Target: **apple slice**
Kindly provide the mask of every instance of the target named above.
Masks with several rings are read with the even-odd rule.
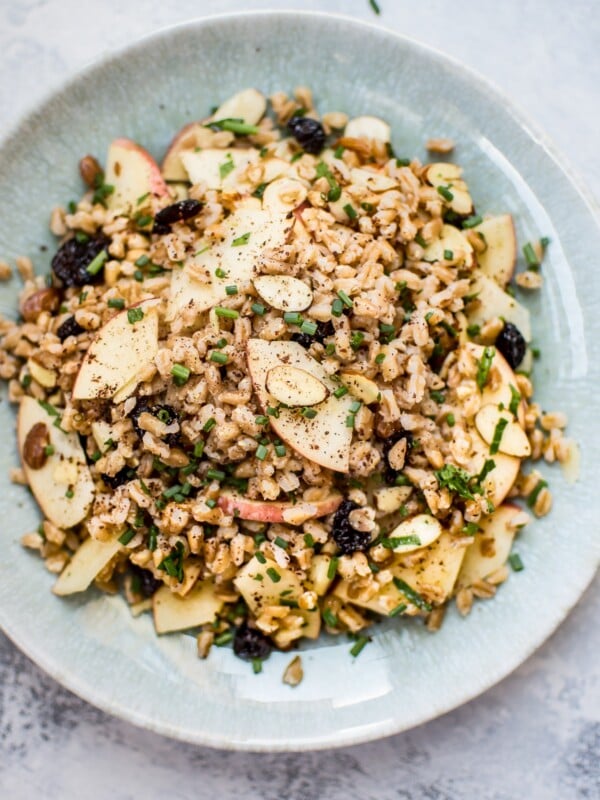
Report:
[[[473,203],[466,183],[461,179],[462,169],[458,166],[454,164],[443,162],[432,164],[427,170],[426,175],[428,182],[437,188],[442,187],[452,194],[452,199],[447,200],[450,208],[458,214],[463,215],[467,215],[471,213],[473,209]]]
[[[218,499],[218,505],[225,514],[246,520],[274,523],[287,523],[290,513],[295,511],[298,507],[298,503],[286,502],[252,500],[229,492],[222,492]],[[303,506],[311,506],[313,509],[306,509],[307,512],[312,510],[309,518],[317,518],[329,515],[337,510],[342,500],[342,496],[336,492],[321,500],[309,503],[302,503]]]
[[[158,350],[158,315],[156,299],[149,299],[116,314],[101,328],[97,336],[90,344],[77,375],[73,389],[73,399],[110,399],[154,359]]]
[[[170,322],[183,312],[194,312],[198,314],[211,308],[227,297],[227,285],[251,281],[260,267],[262,254],[265,249],[278,247],[284,244],[290,234],[293,223],[285,213],[278,213],[260,207],[260,201],[250,198],[241,202],[236,209],[222,224],[223,239],[208,249],[191,257],[183,268],[172,272],[171,287],[167,317]],[[204,271],[207,276],[207,282],[196,281],[191,271],[196,269]]]
[[[253,88],[247,88],[237,93],[222,103],[210,118],[213,121],[218,121],[226,119],[238,119],[248,124],[253,125],[258,124],[264,115],[266,110],[267,102],[265,96],[260,92]]]
[[[24,471],[30,488],[46,518],[62,529],[71,528],[86,517],[94,498],[94,484],[77,434],[64,432],[54,424],[60,420],[61,411],[56,410],[56,415],[52,415],[33,398],[26,396],[20,402],[17,426],[18,447]],[[43,451],[44,446],[51,448],[50,454],[46,455]],[[32,458],[37,450],[38,460]]]
[[[180,159],[192,184],[205,183],[208,189],[218,190],[233,189],[249,191],[251,185],[242,180],[242,176],[250,164],[257,163],[260,155],[255,148],[243,149],[222,149],[208,148],[197,151],[184,151],[180,153]]]
[[[485,251],[478,254],[479,267],[484,274],[493,279],[504,289],[513,275],[517,257],[517,245],[513,220],[510,213],[486,219],[480,225],[476,226],[472,230],[481,233],[484,237],[487,247]]]
[[[475,428],[469,430],[472,442],[471,458],[466,470],[472,475],[479,475],[486,461],[493,459],[495,466],[487,475],[482,484],[485,495],[497,509],[507,496],[515,482],[520,469],[521,459],[499,452],[492,456],[489,451],[489,447],[478,434]]]
[[[302,369],[285,364],[281,364],[269,370],[266,377],[266,389],[278,402],[290,407],[299,407],[316,405],[324,401],[329,393],[328,389],[320,380],[310,373]]]
[[[482,325],[494,317],[499,317],[514,324],[520,331],[526,341],[531,342],[531,327],[529,310],[502,289],[495,280],[477,271],[470,292],[477,295],[477,299],[469,305],[467,313],[469,324]]]
[[[361,374],[347,371],[343,371],[339,373],[343,383],[354,397],[366,404],[370,404],[379,401],[381,397],[381,391],[378,385],[371,379]]]
[[[211,145],[213,138],[213,133],[204,122],[193,122],[184,126],[176,135],[171,142],[161,165],[162,176],[165,180],[171,182],[189,182],[189,176],[181,160],[182,153],[204,148]]]
[[[349,456],[353,429],[346,424],[353,399],[348,395],[338,398],[332,394],[325,401],[310,409],[315,415],[306,416],[295,410],[280,408],[278,417],[270,416],[271,426],[277,435],[301,455],[322,466],[341,472],[349,472]],[[249,339],[247,346],[248,367],[254,387],[263,410],[277,405],[277,401],[269,393],[266,386],[267,373],[276,366],[287,365],[297,367],[310,373],[319,380],[333,393],[337,387],[319,363],[308,355],[305,349],[298,343],[291,341],[267,341],[259,339]]]
[[[466,547],[457,547],[455,537],[444,531],[441,536],[429,547],[423,550],[423,558],[415,564],[408,567],[397,566],[392,568],[395,577],[403,581],[416,591],[427,601],[431,603],[442,603],[452,594],[465,553]]]
[[[452,260],[470,267],[473,262],[473,248],[461,231],[448,223],[442,226],[439,238],[428,245],[425,249],[423,258],[428,262],[441,261],[445,259],[445,253],[448,251],[452,253]]]
[[[468,546],[458,579],[457,586],[461,588],[470,586],[478,581],[483,580],[505,564],[510,552],[516,529],[513,523],[516,517],[522,513],[519,507],[509,502],[497,508],[494,513],[480,521],[480,531],[475,536],[472,544]]]
[[[379,171],[363,168],[353,168],[350,172],[351,183],[357,185],[362,186],[375,193],[384,192],[398,187],[400,183],[395,179],[390,177]]]
[[[482,392],[482,405],[490,404],[510,410],[513,399],[518,393],[517,387],[518,383],[514,372],[502,354],[496,348],[490,370],[490,376]],[[478,361],[482,358],[485,348],[472,342],[467,342],[464,346]],[[521,400],[518,404],[516,416],[522,428],[525,424],[525,401]]]
[[[390,514],[400,509],[408,498],[412,491],[412,487],[408,486],[400,486],[396,487],[383,487],[375,490],[374,494],[377,510],[385,514]]]
[[[391,142],[391,130],[390,125],[380,118],[373,116],[362,116],[351,119],[347,124],[344,131],[344,137],[355,138],[375,139],[387,143]]]
[[[117,536],[108,541],[101,541],[91,538],[86,539],[80,546],[62,572],[53,587],[53,593],[60,596],[64,596],[85,591],[89,587],[96,577],[119,551],[122,546]]]
[[[313,298],[313,293],[310,287],[300,279],[285,275],[266,275],[255,278],[253,282],[256,289],[260,296],[273,308],[284,311],[303,311],[311,305]]]
[[[500,410],[497,405],[487,404],[481,407],[475,418],[475,425],[479,433],[485,442],[491,446],[498,434],[500,437],[497,443],[498,452],[521,458],[528,457],[531,453],[531,447],[525,432],[511,413],[505,410]]]
[[[213,622],[223,605],[223,601],[216,597],[214,592],[215,586],[210,580],[196,584],[184,597],[171,591],[169,587],[163,586],[157,590],[153,596],[153,613],[156,632],[160,634],[183,630]]]
[[[330,572],[331,556],[324,554],[313,555],[306,581],[308,587],[314,591],[320,597],[324,596],[327,592],[335,576],[330,577]]]
[[[149,153],[133,141],[125,138],[120,138],[111,143],[108,153],[105,177],[105,184],[114,186],[114,190],[106,199],[109,210],[130,215],[139,210],[138,200],[143,197],[149,195],[153,205],[156,200],[163,199],[167,200],[170,196],[168,188],[155,161]]]
[[[442,527],[438,520],[430,514],[419,514],[402,522],[387,536],[393,545],[393,552],[398,553],[407,553],[430,545],[439,538],[442,533]]]

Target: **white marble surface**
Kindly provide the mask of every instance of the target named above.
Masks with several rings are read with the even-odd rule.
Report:
[[[600,797],[600,626],[600,586],[596,580],[572,615],[546,645],[511,677],[475,701],[412,732],[368,745],[319,754],[275,755],[232,754],[183,745],[134,728],[102,714],[71,695],[39,671],[0,634],[0,797],[7,800],[135,799],[156,797],[285,800],[350,799],[375,800],[515,800],[545,800]],[[510,95],[552,137],[598,197],[600,174],[597,134],[600,127],[600,7],[597,0],[480,0],[479,4],[462,0],[379,0],[383,13],[377,19],[366,0],[251,2],[240,0],[153,0],[128,4],[113,0],[0,0],[0,133],[13,125],[22,113],[53,87],[98,55],[153,30],[203,14],[272,7],[337,11],[380,23],[428,43],[474,67]]]

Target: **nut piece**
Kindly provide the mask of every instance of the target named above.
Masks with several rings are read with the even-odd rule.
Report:
[[[47,460],[47,453],[45,449],[49,444],[49,432],[47,427],[44,423],[38,422],[29,430],[24,443],[22,455],[25,462],[31,469],[37,470],[42,468],[45,464]]]
[[[99,180],[103,175],[103,170],[96,158],[90,155],[86,155],[79,161],[79,170],[82,179],[87,186],[91,188],[96,188]]]
[[[269,370],[266,377],[266,389],[278,401],[292,407],[307,406],[313,406],[325,400],[329,392],[326,386],[317,378],[305,370],[289,365],[280,365]]]
[[[296,656],[288,665],[283,674],[283,682],[293,687],[298,685],[303,680],[303,669],[300,655]]]
[[[455,145],[454,141],[448,138],[432,138],[426,141],[426,149],[430,152],[443,154],[447,154],[453,151]]]
[[[20,307],[21,314],[24,320],[28,322],[34,322],[42,311],[47,311],[52,312],[58,309],[60,302],[60,293],[56,288],[48,287],[37,291],[25,298]]]

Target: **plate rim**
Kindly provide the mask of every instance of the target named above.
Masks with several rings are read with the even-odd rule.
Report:
[[[551,638],[593,582],[600,560],[589,559],[587,572],[582,576],[575,595],[558,608],[553,624],[536,637],[529,637],[526,645],[504,661],[497,673],[488,677],[473,690],[468,688],[458,700],[454,698],[438,704],[412,721],[386,720],[371,725],[362,733],[347,729],[317,737],[296,739],[292,742],[257,737],[251,740],[214,735],[207,731],[181,731],[173,724],[163,721],[159,722],[131,707],[124,706],[99,693],[76,672],[65,670],[56,658],[43,654],[43,645],[22,638],[0,606],[0,628],[15,646],[47,674],[69,691],[107,714],[157,734],[192,744],[233,751],[266,752],[300,752],[342,748],[381,739],[416,727],[446,714],[480,696],[509,676]],[[479,90],[485,90],[526,134],[532,142],[540,147],[565,177],[585,205],[596,225],[600,228],[600,202],[586,185],[579,173],[547,134],[495,83],[458,59],[411,36],[394,31],[377,22],[361,20],[348,15],[322,11],[259,9],[194,17],[175,24],[162,26],[128,43],[107,50],[44,92],[40,97],[23,110],[0,138],[0,158],[3,151],[19,133],[20,129],[43,116],[48,106],[67,94],[71,88],[96,72],[155,41],[167,38],[178,31],[224,25],[233,18],[259,19],[273,17],[324,19],[349,25],[357,29],[366,29],[420,51],[461,75]]]

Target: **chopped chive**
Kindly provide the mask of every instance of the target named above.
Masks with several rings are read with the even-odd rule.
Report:
[[[437,191],[446,201],[450,202],[454,199],[454,195],[447,186],[438,186]]]
[[[481,330],[480,326],[476,324],[471,324],[466,329],[468,336],[472,338],[478,336]]]
[[[415,242],[420,246],[424,248],[427,247],[427,243],[423,237],[420,233],[417,233],[414,238],[415,238]]]
[[[142,228],[148,226],[153,220],[153,216],[146,214],[139,214],[134,218],[137,225]]]
[[[361,331],[354,331],[350,338],[350,342],[351,348],[355,350],[359,349],[363,342],[366,335]]]
[[[49,444],[50,445],[46,445],[43,449],[43,451],[46,456],[50,456],[54,454],[55,452],[55,448],[54,446]]]
[[[327,608],[322,611],[322,617],[328,627],[333,628],[337,627],[338,621],[336,616],[331,609]]]
[[[131,541],[136,534],[136,532],[134,529],[130,528],[123,533],[118,539],[121,544],[126,545]]]
[[[279,418],[280,414],[280,412],[279,408],[269,406],[268,408],[267,406],[267,415],[277,418]]]
[[[143,254],[134,262],[136,267],[143,267],[145,266],[150,262],[150,258],[145,254]]]
[[[309,320],[304,320],[300,326],[301,332],[306,334],[310,336],[314,336],[318,328],[317,323],[313,321]]]
[[[480,215],[473,215],[462,221],[462,228],[465,229],[473,228],[482,223],[483,219]]]
[[[501,418],[496,425],[493,436],[492,442],[489,451],[491,455],[497,454],[499,449],[504,430],[508,424],[508,420],[505,418]]]
[[[440,391],[436,390],[432,390],[431,392],[430,390],[430,396],[436,403],[440,404],[444,403],[445,399],[445,395]]]
[[[328,566],[327,577],[330,581],[334,579],[337,572],[337,568],[340,560],[336,557],[332,557]]]
[[[341,159],[346,148],[341,145],[339,145],[335,148],[334,153],[334,157],[338,159]]]
[[[261,426],[263,426],[270,422],[269,421],[268,416],[262,415],[260,415],[255,418],[255,423]]]
[[[148,549],[153,552],[156,549],[157,543],[158,530],[156,526],[151,525],[148,532]]]
[[[273,583],[277,583],[281,580],[281,576],[274,567],[269,567],[266,571],[267,574]]]
[[[373,204],[366,202],[362,202],[361,204],[361,208],[369,213],[373,212],[375,208]]]
[[[350,406],[350,411],[354,414],[358,412],[362,404],[362,402],[358,400],[353,400]]]
[[[252,194],[253,196],[258,198],[261,199],[268,184],[265,182],[261,182],[257,187]]]
[[[454,426],[456,421],[455,419],[455,415],[452,413],[448,413],[446,416],[446,421],[449,426],[452,427]]]
[[[396,158],[396,165],[399,167],[406,167],[410,166],[411,160],[408,158]]]
[[[341,299],[337,298],[333,300],[331,310],[332,316],[338,317],[342,316],[343,310],[343,304]]]
[[[102,456],[101,452],[99,450],[95,450],[90,457],[92,461],[94,463],[98,461]]]
[[[285,457],[287,453],[285,445],[281,444],[279,444],[274,447],[276,455],[279,457]]]
[[[515,572],[519,572],[524,569],[524,565],[522,559],[518,553],[512,553],[509,557],[509,562],[511,567]]]
[[[356,211],[352,205],[348,203],[342,207],[344,211],[351,220],[352,220],[356,219],[358,215]]]
[[[386,355],[384,352],[380,352],[375,358],[375,363],[379,365],[382,364],[385,359]]]
[[[238,287],[235,285],[229,285],[225,287],[226,294],[229,296],[233,296],[238,294]]]
[[[337,294],[342,303],[349,308],[353,308],[353,300],[348,296],[346,292],[342,290],[338,290]]]
[[[138,307],[134,307],[127,310],[127,316],[129,324],[133,324],[143,319],[144,315],[144,311]]]
[[[545,236],[540,238],[540,244],[543,249],[547,248],[551,241],[549,237]]]
[[[192,370],[181,364],[175,363],[170,371],[172,375],[176,384],[180,386],[184,385],[189,379]]]
[[[404,594],[409,601],[422,610],[431,611],[432,607],[421,595],[402,579],[394,577],[393,581],[395,586]]]
[[[510,383],[509,386],[511,393],[511,399],[509,407],[509,412],[516,416],[518,409],[521,400],[521,396],[517,389]]]
[[[301,415],[307,419],[312,419],[316,417],[317,415],[317,410],[310,408],[306,407],[301,409]]]
[[[308,533],[304,535],[304,543],[306,547],[310,548],[314,547],[315,541],[312,535]]]
[[[328,343],[325,348],[325,353],[327,356],[331,356],[335,354],[335,344],[333,343]]]
[[[265,306],[259,303],[253,303],[251,307],[251,310],[256,314],[260,316],[262,316],[266,313],[266,309]]]
[[[101,252],[97,254],[93,260],[87,265],[86,269],[87,273],[91,275],[95,275],[100,272],[104,264],[108,259],[108,253],[106,250],[102,250]]]
[[[222,120],[212,121],[205,127],[207,127],[219,130],[228,131],[240,135],[250,135],[258,133],[258,126],[246,123],[243,119],[233,118],[228,118]]]
[[[231,246],[236,247],[243,246],[247,244],[250,238],[252,232],[247,232],[233,240]]]
[[[262,671],[263,666],[263,662],[262,659],[256,658],[252,660],[252,665],[253,673],[256,674],[260,674]]]
[[[144,278],[142,271],[138,269],[137,271],[136,269],[133,275],[134,279],[138,282],[143,282]]]
[[[413,545],[418,547],[421,546],[421,539],[415,535],[406,535],[408,536],[393,537],[389,538],[385,537],[380,540],[380,544],[387,549],[394,549],[397,547],[409,545]]]
[[[88,292],[86,291],[82,292],[81,292],[79,296],[79,303],[80,305],[84,303],[88,296]]]
[[[89,236],[85,233],[82,231],[77,231],[75,234],[75,239],[80,243],[85,243],[89,240]]]
[[[479,526],[473,522],[469,522],[464,525],[461,532],[469,536],[475,536],[479,530]]]
[[[74,496],[74,491],[72,488],[68,488],[66,492],[65,493],[65,497],[69,499],[72,499]]]
[[[538,268],[540,265],[539,261],[536,255],[532,244],[528,242],[523,247],[523,254],[529,268],[534,269]]]
[[[338,399],[342,397],[347,394],[349,390],[348,390],[346,386],[339,386],[333,393],[334,397],[338,398]]]
[[[108,307],[118,309],[123,309],[125,305],[125,300],[121,298],[110,298],[107,303]]]
[[[366,645],[370,641],[369,637],[363,636],[359,636],[354,644],[350,650],[350,654],[355,658],[360,654]]]
[[[224,471],[211,468],[207,471],[206,476],[209,480],[221,481],[225,479],[226,475]]]
[[[351,414],[346,417],[345,424],[345,426],[349,428],[354,428],[355,426],[355,415]]]
[[[530,494],[527,499],[527,504],[529,508],[533,508],[541,491],[549,485],[545,480],[541,479],[540,480]]]
[[[302,315],[298,312],[285,312],[283,316],[284,321],[286,324],[297,325],[301,325],[303,321]]]
[[[227,277],[228,273],[221,268],[220,267],[215,270],[215,275],[217,278],[224,279]]]
[[[206,504],[209,508],[213,509],[215,508],[217,504],[217,500],[213,499],[214,498],[210,498],[206,500]]]
[[[285,550],[287,550],[289,546],[289,544],[287,541],[283,539],[279,536],[277,536],[273,541],[277,546]]]
[[[388,613],[388,617],[394,617],[398,615],[403,613],[407,608],[407,604],[403,603],[400,603]]]
[[[304,155],[304,151],[300,150],[292,155],[290,162],[292,164],[299,160]]]
[[[453,260],[454,256],[454,254],[452,250],[446,250],[448,249],[444,250],[444,259],[449,260]]]
[[[216,636],[214,640],[214,644],[219,647],[224,646],[232,641],[234,636],[234,632],[232,630],[228,630]]]
[[[227,364],[229,360],[227,354],[216,351],[212,351],[209,358],[210,361],[218,364],[223,365]]]
[[[491,367],[495,354],[495,347],[486,347],[481,358],[478,362],[476,378],[476,382],[480,390],[482,391],[488,379]]]
[[[214,417],[210,417],[203,426],[202,429],[203,432],[209,432],[216,424],[216,420]]]
[[[30,374],[26,374],[22,377],[21,382],[21,384],[22,388],[26,389],[27,388],[31,385],[33,379],[31,375]]]
[[[255,452],[255,457],[261,461],[265,460],[266,457],[268,453],[268,449],[265,445],[261,444],[257,447],[257,448]]]
[[[256,551],[255,556],[258,562],[262,564],[266,563],[266,558],[262,552],[260,551]]]
[[[227,153],[225,161],[219,165],[219,174],[221,179],[224,179],[228,175],[235,169],[235,165],[233,161],[231,153]]]
[[[202,440],[195,443],[193,453],[194,457],[199,458],[203,455],[205,443]]]

